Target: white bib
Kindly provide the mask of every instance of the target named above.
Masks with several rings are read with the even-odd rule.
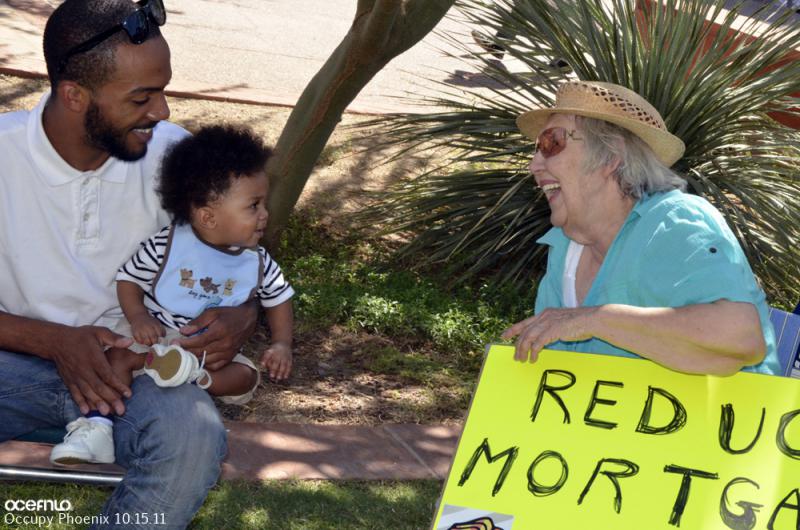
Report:
[[[207,308],[219,306],[239,306],[254,296],[263,276],[263,262],[256,249],[243,248],[230,250],[212,246],[200,240],[194,233],[190,225],[185,224],[172,227],[162,268],[154,282],[153,292],[157,303],[172,314],[194,319]]]

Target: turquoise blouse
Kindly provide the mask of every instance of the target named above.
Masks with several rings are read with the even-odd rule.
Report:
[[[711,302],[722,299],[752,303],[758,310],[767,350],[765,358],[760,364],[743,368],[747,371],[771,374],[780,373],[775,338],[764,293],[758,285],[741,247],[720,213],[703,198],[675,190],[646,196],[637,202],[615,238],[584,301],[583,306],[595,306],[613,303],[644,307],[674,307]],[[537,242],[549,245],[547,270],[538,288],[535,307],[537,314],[548,308],[563,308],[562,285],[566,254],[570,241],[560,228],[553,227]],[[547,346],[551,349],[635,357],[640,356],[596,338],[583,341],[571,342],[557,341]]]

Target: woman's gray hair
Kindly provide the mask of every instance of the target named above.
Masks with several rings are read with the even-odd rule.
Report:
[[[638,199],[645,195],[677,189],[686,190],[686,181],[659,161],[654,153],[644,141],[628,130],[606,121],[576,115],[576,124],[583,137],[587,154],[583,170],[588,171],[600,166],[619,161],[615,176],[623,194]]]

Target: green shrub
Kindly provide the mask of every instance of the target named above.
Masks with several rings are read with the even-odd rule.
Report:
[[[397,256],[413,267],[447,267],[455,278],[490,277],[522,287],[539,278],[546,265],[547,247],[535,243],[551,227],[547,200],[527,170],[534,144],[520,133],[514,119],[528,109],[551,106],[556,87],[566,79],[607,81],[633,89],[660,111],[669,130],[686,142],[686,153],[673,168],[686,178],[689,192],[705,197],[719,209],[739,241],[773,304],[794,305],[800,296],[800,133],[770,118],[777,111],[796,116],[800,89],[800,60],[784,60],[788,50],[800,49],[800,26],[779,2],[732,2],[725,0],[686,0],[682,2],[642,2],[634,0],[461,0],[456,5],[465,24],[482,32],[485,39],[505,49],[515,68],[505,68],[493,55],[455,34],[450,41],[459,48],[455,54],[492,83],[457,91],[443,83],[439,94],[426,99],[431,111],[384,116],[358,124],[376,137],[374,143],[386,151],[389,161],[423,155],[438,162],[396,182],[376,200],[362,222],[403,237]],[[556,70],[549,64],[556,57],[569,63],[572,72]],[[736,32],[760,36],[756,38],[729,38]]]
[[[376,333],[396,334],[407,335],[413,333],[413,329],[404,318],[404,306],[397,301],[371,294],[365,293],[355,300],[351,316],[347,322],[350,328],[355,330],[362,329]]]
[[[483,284],[451,286],[446,278],[434,274],[402,269],[399,265],[387,265],[389,252],[378,242],[364,240],[357,242],[352,235],[333,236],[311,218],[300,216],[292,222],[288,238],[303,243],[279,258],[285,273],[296,290],[295,307],[298,331],[308,331],[341,325],[354,332],[364,331],[429,344],[442,355],[479,359],[486,343],[497,341],[502,330],[512,323],[529,315],[532,310],[532,292],[521,292],[512,287]]]

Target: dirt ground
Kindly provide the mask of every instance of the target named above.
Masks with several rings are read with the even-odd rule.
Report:
[[[451,395],[439,391],[434,395],[426,388],[393,375],[376,374],[366,369],[364,352],[376,346],[394,344],[391,339],[363,333],[357,334],[335,327],[295,336],[293,373],[286,383],[263,381],[252,402],[244,406],[218,405],[225,417],[242,421],[265,422],[361,424],[398,423],[453,423],[461,420],[464,412],[462,406],[456,405],[458,398],[455,392]],[[258,331],[246,348],[245,355],[257,358],[266,343],[265,331]]]
[[[464,411],[439,393],[434,401],[427,389],[390,375],[374,374],[365,368],[362,353],[366,347],[392,343],[391,338],[352,333],[335,327],[296,335],[293,372],[288,382],[277,384],[264,379],[253,400],[245,406],[219,405],[224,417],[241,421],[268,422],[366,424],[391,423],[451,423],[460,421]],[[365,192],[379,190],[399,176],[416,169],[425,162],[418,160],[386,165],[379,164],[380,155],[362,152],[371,139],[346,128],[366,117],[346,114],[321,156],[298,204],[298,209],[309,211],[334,230],[344,230],[348,214],[359,210],[367,201]],[[193,99],[171,98],[172,120],[192,131],[201,125],[225,122],[247,124],[273,145],[292,109],[281,107],[239,104]],[[42,79],[26,79],[0,75],[0,112],[33,108],[48,87]],[[245,354],[256,360],[266,346],[266,332],[261,328],[245,347]]]

